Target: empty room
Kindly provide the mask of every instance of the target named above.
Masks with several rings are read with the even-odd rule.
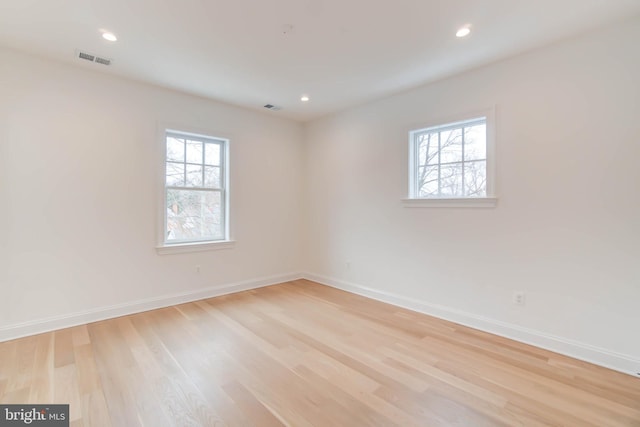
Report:
[[[640,426],[640,130],[640,0],[401,0],[396,2],[353,0],[66,0],[0,0],[0,426],[257,426],[416,426],[420,427],[557,426],[617,427]]]

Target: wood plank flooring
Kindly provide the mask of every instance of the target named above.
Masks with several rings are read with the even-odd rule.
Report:
[[[6,342],[0,344],[0,403],[70,403],[71,426],[301,426],[465,426],[472,427],[495,426],[640,426],[640,379],[581,362],[567,357],[310,282],[301,280],[265,288],[171,307]]]

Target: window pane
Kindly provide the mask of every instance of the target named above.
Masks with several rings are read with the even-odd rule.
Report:
[[[441,132],[440,153],[440,163],[458,162],[462,161],[462,129],[458,128],[458,129],[449,130]]]
[[[205,166],[205,173],[204,180],[205,178],[204,186],[210,188],[221,188],[220,175],[220,167]]]
[[[446,197],[457,197],[462,196],[462,164],[454,164],[452,165],[445,165],[441,166],[441,175],[440,179],[441,185],[441,196]]]
[[[224,233],[221,196],[221,192],[192,190],[179,190],[167,189],[167,241],[202,240],[218,240],[223,239]]]
[[[464,179],[465,195],[468,197],[486,197],[486,161],[476,161],[474,162],[465,163],[464,168]]]
[[[184,140],[178,139],[168,136],[166,142],[167,156],[167,160],[171,160],[180,162],[184,162]]]
[[[418,165],[434,165],[438,163],[438,132],[434,133],[431,133],[419,135],[417,136],[418,150]]]
[[[202,166],[196,165],[186,164],[186,181],[185,186],[192,187],[202,187],[203,185]]]
[[[166,186],[184,186],[184,163],[178,163],[166,162]]]
[[[419,167],[417,188],[419,189],[418,194],[419,197],[429,197],[438,196],[438,166],[433,167],[429,166],[429,167]]]
[[[220,165],[220,145],[216,143],[205,143],[205,164],[210,165]]]
[[[486,170],[487,154],[487,117],[480,117],[463,121],[455,122],[412,131],[412,153],[416,157],[411,159],[414,163],[410,165],[416,173],[412,178],[415,190],[415,197],[421,198],[454,197],[486,197],[487,191],[487,174]]]
[[[198,141],[187,141],[187,148],[186,155],[188,163],[194,163],[203,164],[203,151],[202,142]]]
[[[486,159],[486,125],[483,124],[465,128],[465,141],[464,154],[465,160],[473,160]]]

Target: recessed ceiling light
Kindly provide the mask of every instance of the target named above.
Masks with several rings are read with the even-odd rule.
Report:
[[[456,33],[456,37],[460,38],[465,37],[469,35],[471,31],[469,27],[467,26],[460,28]]]
[[[310,99],[308,95],[302,95],[300,99],[303,102],[308,102]]]
[[[105,31],[101,34],[104,39],[108,41],[113,42],[117,41],[117,37],[113,33]]]

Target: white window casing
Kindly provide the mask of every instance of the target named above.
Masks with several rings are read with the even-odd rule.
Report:
[[[181,253],[232,248],[234,243],[230,238],[229,203],[229,139],[164,127],[161,131],[162,139],[162,189],[158,241],[156,248],[157,254]]]
[[[409,131],[408,197],[402,200],[405,207],[441,207],[445,208],[466,207],[482,208],[497,206],[495,174],[495,108],[490,108],[427,124]]]

